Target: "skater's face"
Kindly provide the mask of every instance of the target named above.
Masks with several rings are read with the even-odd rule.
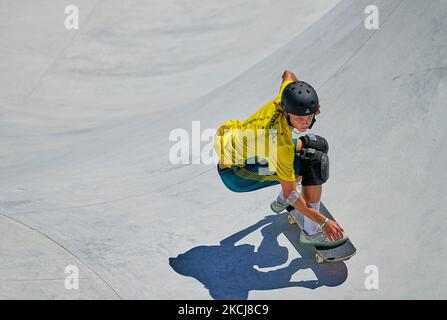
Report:
[[[292,123],[293,127],[297,129],[301,132],[303,132],[307,130],[312,122],[314,115],[315,114],[311,114],[306,116],[299,116],[292,114],[288,113],[288,114],[290,118],[290,122]]]

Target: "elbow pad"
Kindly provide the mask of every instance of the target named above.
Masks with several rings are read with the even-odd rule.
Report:
[[[287,203],[293,206],[299,197],[301,195],[296,191],[292,191],[289,195],[287,199],[286,200]]]
[[[302,180],[302,186],[317,185],[322,185],[328,180],[329,176],[329,160],[328,155],[320,151],[313,149],[303,149],[299,155],[300,163],[300,168],[299,175],[303,177]]]

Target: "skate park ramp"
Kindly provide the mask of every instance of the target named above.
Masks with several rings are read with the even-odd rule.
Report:
[[[214,2],[194,11],[196,1],[165,3],[155,1],[150,8],[138,1],[75,2],[81,9],[79,32],[54,29],[64,18],[64,5],[54,12],[54,1],[42,1],[41,6],[17,3],[0,5],[1,80],[0,103],[0,299],[17,299],[400,299],[447,298],[446,281],[442,274],[447,261],[445,227],[447,220],[443,203],[447,181],[446,121],[447,79],[447,6],[444,1],[386,0],[373,2],[379,9],[380,29],[365,29],[365,9],[371,1],[347,0],[339,1],[316,1],[308,8],[305,1],[264,1],[261,10],[240,1]],[[359,253],[348,262],[317,265],[311,250],[298,245],[299,235],[284,214],[273,215],[268,206],[279,190],[279,186],[243,194],[233,193],[224,187],[208,157],[213,130],[229,119],[244,119],[277,94],[283,70],[293,70],[299,78],[314,85],[321,99],[321,113],[312,132],[326,136],[330,145],[331,176],[323,188],[323,202],[349,234]],[[184,164],[172,163],[178,133],[187,140],[189,148]],[[79,276],[78,289],[70,288],[74,272]]]

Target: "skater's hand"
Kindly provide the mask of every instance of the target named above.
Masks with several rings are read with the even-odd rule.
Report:
[[[298,79],[295,74],[291,71],[287,70],[285,70],[282,76],[283,82],[290,80],[293,81],[297,81]]]
[[[343,232],[344,230],[340,227],[338,223],[330,219],[324,228],[324,231],[328,236],[331,241],[339,240],[339,239],[343,238]]]

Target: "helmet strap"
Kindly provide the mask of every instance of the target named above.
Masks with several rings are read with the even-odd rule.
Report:
[[[309,127],[307,128],[310,129],[311,129],[316,121],[316,116],[314,115],[311,123]]]
[[[290,116],[288,115],[286,115],[287,120],[288,124],[288,125],[293,127],[293,126],[290,120]]]

